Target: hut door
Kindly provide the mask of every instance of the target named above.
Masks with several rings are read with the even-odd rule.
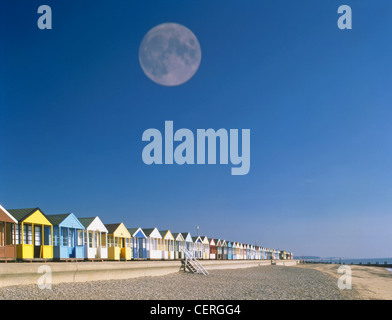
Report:
[[[68,229],[68,254],[70,258],[75,258],[75,229]]]
[[[42,230],[41,226],[34,226],[34,258],[39,258],[41,257],[41,253],[42,235]]]
[[[133,246],[133,255],[134,259],[140,258],[139,257],[138,243],[138,238],[132,238]]]
[[[144,258],[143,249],[144,251],[144,239],[142,238],[138,238],[138,257],[140,258]]]

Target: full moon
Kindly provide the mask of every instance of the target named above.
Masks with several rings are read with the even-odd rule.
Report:
[[[201,60],[201,52],[200,45],[196,37],[188,28],[176,23],[164,23],[153,28],[144,36],[139,49],[139,58],[140,64],[145,74],[153,81],[161,85],[168,86],[177,86],[182,84],[189,80],[195,74],[199,67]]]

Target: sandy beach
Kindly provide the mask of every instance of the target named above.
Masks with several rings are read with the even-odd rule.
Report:
[[[211,270],[209,276],[180,272],[164,276],[150,277],[142,277],[133,279],[121,280],[95,281],[80,283],[68,283],[54,284],[51,290],[40,290],[37,285],[16,286],[0,288],[0,299],[43,299],[47,300],[54,299],[83,299],[100,299],[107,300],[116,299],[147,300],[151,299],[178,300],[264,300],[349,300],[361,298],[356,290],[338,290],[336,278],[328,273],[310,267],[276,266],[262,266],[242,269]]]
[[[392,272],[383,267],[364,266],[354,265],[350,265],[352,272],[352,289],[359,293],[360,299],[371,300],[375,299],[378,300],[392,300]],[[317,270],[324,272],[337,280],[343,274],[338,274],[339,265],[335,264],[307,264],[303,265],[297,265],[298,268]]]

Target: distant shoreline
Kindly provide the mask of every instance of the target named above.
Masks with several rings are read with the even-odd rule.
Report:
[[[308,258],[304,257],[306,258],[299,258],[300,261],[306,263],[314,263],[331,264],[354,265],[361,265],[387,267],[392,267],[392,258],[357,258],[353,259],[347,258]]]

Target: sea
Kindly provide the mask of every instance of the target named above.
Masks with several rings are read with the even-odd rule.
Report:
[[[316,259],[304,259],[305,261],[314,262],[320,262],[336,264],[342,264],[351,265],[349,264],[358,265],[368,265],[366,264],[375,265],[392,265],[392,258],[362,258],[358,259],[340,258],[320,258]]]

